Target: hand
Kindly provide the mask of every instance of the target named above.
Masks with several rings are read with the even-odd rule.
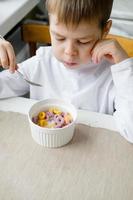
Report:
[[[10,42],[6,41],[7,40],[0,39],[0,65],[4,68],[8,69],[9,67],[10,72],[12,72],[13,73],[17,67],[16,64],[16,60],[14,51],[12,46]]]
[[[92,61],[97,64],[98,63],[102,60],[103,57],[113,64],[119,63],[120,62],[128,58],[129,58],[129,57],[125,51],[116,40],[112,39],[105,39],[103,40],[99,40],[95,45],[92,51]]]

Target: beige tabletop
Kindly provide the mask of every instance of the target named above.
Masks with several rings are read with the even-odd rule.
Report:
[[[131,200],[133,197],[133,145],[129,143],[116,132],[106,129],[89,127],[89,126],[81,124],[77,124],[74,136],[71,142],[64,147],[52,149],[43,147],[39,145],[32,139],[28,122],[27,116],[19,113],[11,112],[5,112],[1,111],[0,114],[0,199],[3,200],[105,200]]]

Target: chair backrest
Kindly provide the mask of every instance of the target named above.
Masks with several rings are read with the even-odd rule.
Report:
[[[35,55],[37,47],[37,43],[43,43],[50,46],[51,42],[49,31],[49,27],[48,25],[33,23],[26,23],[28,24],[23,24],[21,27],[21,37],[23,41],[29,44],[29,46],[30,56],[31,56]]]
[[[111,34],[110,33],[107,37],[107,38],[111,38],[116,39],[127,53],[129,56],[129,57],[133,57],[133,39],[132,39],[125,37],[120,36]]]
[[[47,45],[50,45],[51,41],[49,31],[49,27],[48,25],[33,23],[26,23],[28,24],[24,24],[21,26],[21,30],[22,40],[29,44],[30,54],[30,56],[36,55],[35,54],[37,46],[37,43],[43,43]],[[109,34],[107,37],[108,38],[112,38],[116,39],[125,50],[131,58],[132,56],[133,58],[133,39],[130,39],[125,37],[114,35]]]

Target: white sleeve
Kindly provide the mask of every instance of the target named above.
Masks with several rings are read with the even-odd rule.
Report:
[[[0,99],[6,98],[10,97],[21,96],[25,94],[29,91],[29,86],[23,79],[19,77],[17,73],[10,74],[9,70],[5,70],[1,72],[0,73]]]
[[[30,92],[30,87],[28,83],[21,77],[19,76],[17,72],[13,73],[13,74],[8,71],[10,70],[5,70],[1,72],[0,73],[0,99],[5,98],[19,96],[21,96],[27,93],[28,92]],[[20,71],[24,74],[24,76],[28,78],[29,80],[34,81],[33,79],[34,73],[35,75],[38,70],[38,67],[39,59],[35,56],[32,57],[26,60],[21,63],[18,64],[19,70]],[[35,82],[37,82],[36,80]]]
[[[133,143],[133,58],[128,58],[130,59],[127,59],[118,64],[112,65],[111,68],[113,79],[116,91],[115,98],[115,107],[116,111],[115,111],[114,115],[118,129],[119,129],[121,135],[128,140],[128,141]]]

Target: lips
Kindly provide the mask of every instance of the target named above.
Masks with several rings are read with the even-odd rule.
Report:
[[[64,64],[68,66],[74,66],[78,64],[74,62],[68,62],[64,61]]]

